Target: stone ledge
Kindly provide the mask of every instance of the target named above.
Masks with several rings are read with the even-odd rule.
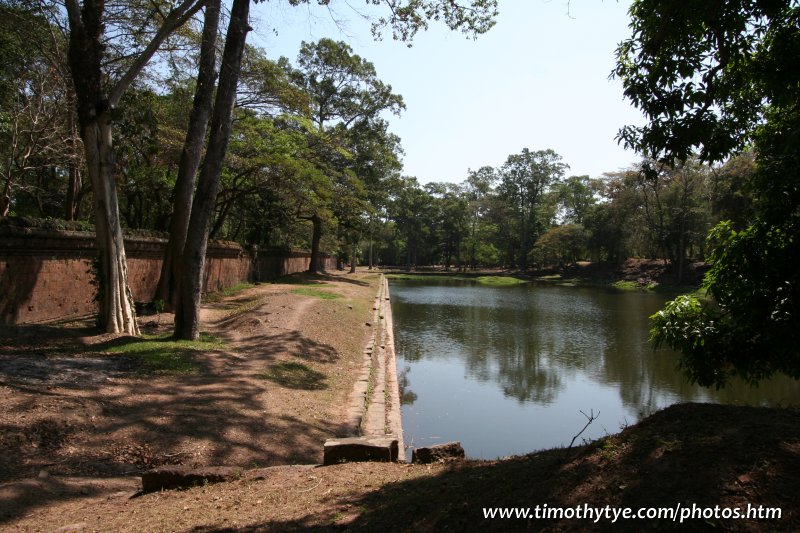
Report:
[[[330,439],[324,443],[323,465],[332,465],[347,462],[361,462],[365,461],[388,462],[396,462],[398,458],[398,439],[392,436],[380,437],[362,437]]]
[[[417,448],[412,451],[412,463],[432,463],[437,461],[460,460],[465,458],[465,452],[459,441],[456,441],[427,447],[423,447]]]

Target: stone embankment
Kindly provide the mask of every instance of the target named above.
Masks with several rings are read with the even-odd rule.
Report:
[[[373,332],[363,352],[364,362],[361,372],[350,397],[349,422],[354,436],[347,438],[331,439],[326,442],[324,448],[324,464],[333,464],[341,462],[370,460],[387,461],[405,461],[405,450],[403,438],[399,391],[388,280],[382,275],[373,307]]]

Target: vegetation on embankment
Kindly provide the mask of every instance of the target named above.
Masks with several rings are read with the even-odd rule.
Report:
[[[391,280],[420,281],[424,281],[438,278],[456,281],[468,281],[490,286],[505,286],[522,284],[529,280],[513,275],[488,275],[480,273],[470,274],[451,272],[431,272],[424,274],[390,273],[386,274],[387,278]]]
[[[440,270],[410,273],[396,270],[386,274],[389,279],[404,280],[427,280],[441,278],[452,280],[470,281],[493,286],[515,285],[532,281],[567,286],[586,286],[609,287],[620,290],[628,290],[653,291],[674,294],[692,291],[699,286],[703,274],[708,267],[705,263],[693,263],[687,270],[683,283],[676,283],[674,268],[660,260],[628,259],[619,264],[584,262],[578,262],[558,269],[530,270],[525,272],[488,270],[484,271],[444,271]]]

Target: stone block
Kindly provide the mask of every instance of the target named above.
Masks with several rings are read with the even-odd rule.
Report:
[[[459,441],[425,447],[416,448],[412,452],[412,462],[425,464],[438,461],[459,460],[465,458],[465,452]]]
[[[362,437],[330,439],[324,443],[323,465],[331,465],[346,462],[361,462],[365,461],[384,462],[396,462],[398,458],[398,439],[392,436],[380,437]]]

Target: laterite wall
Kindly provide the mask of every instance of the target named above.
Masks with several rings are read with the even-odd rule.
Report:
[[[21,324],[62,319],[94,313],[96,309],[94,300],[95,294],[91,264],[96,255],[94,235],[88,232],[58,231],[29,228],[6,229],[0,237],[0,324]],[[309,252],[289,252],[269,250],[249,251],[234,243],[209,243],[204,280],[204,292],[213,292],[246,281],[261,281],[307,270],[310,258]],[[153,299],[160,272],[165,240],[157,238],[128,237],[124,240],[128,263],[130,287],[136,302],[149,302]],[[323,254],[319,267],[322,271],[335,268],[335,259]]]

